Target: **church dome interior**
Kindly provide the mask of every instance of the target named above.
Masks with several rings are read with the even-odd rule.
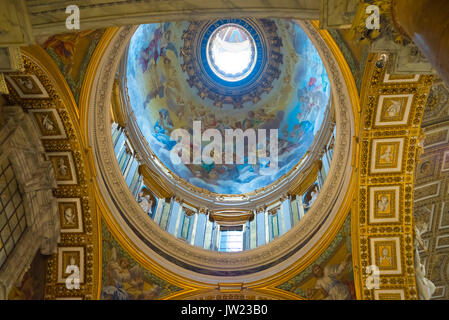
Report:
[[[447,204],[449,129],[449,64],[445,59],[449,51],[443,27],[449,7],[444,0],[424,0],[412,7],[403,0],[243,1],[231,4],[225,1],[81,1],[69,6],[64,1],[2,0],[11,17],[0,14],[0,299],[25,300],[449,300],[449,220]]]
[[[260,21],[260,35],[256,34],[257,41],[265,43],[256,46],[249,32],[245,29],[226,23],[212,32],[209,39],[204,39],[211,30],[206,30],[195,43],[189,44],[188,33],[198,28],[205,29],[215,21],[209,21],[198,27],[193,22],[182,22],[146,25],[140,26],[132,37],[127,52],[126,71],[126,92],[129,98],[130,112],[134,115],[138,127],[153,153],[162,165],[189,184],[217,194],[245,194],[266,187],[288,173],[305,155],[313,143],[315,137],[320,130],[330,101],[330,86],[323,63],[308,37],[294,21],[277,20],[268,22]],[[270,131],[266,132],[267,141],[259,141],[254,145],[245,145],[245,149],[252,148],[248,153],[267,153],[266,157],[255,166],[248,165],[248,159],[235,159],[236,164],[226,165],[224,157],[224,143],[220,142],[223,146],[221,164],[207,163],[196,158],[190,159],[188,164],[174,164],[170,157],[170,152],[177,141],[170,139],[171,132],[179,128],[186,130],[193,136],[193,123],[199,120],[201,133],[209,129],[218,129],[224,139],[226,129],[252,129],[279,130],[277,169],[269,164]],[[260,85],[269,79],[273,80],[260,95],[242,95],[241,86],[255,85],[247,82],[255,82]],[[242,104],[238,108],[232,103],[213,104],[219,94],[226,96],[220,100],[228,101],[239,95]],[[241,67],[232,55],[226,56],[227,50],[242,57],[246,54],[242,50],[249,50],[249,56]],[[268,55],[270,49],[266,43],[274,41],[282,43],[277,49],[277,55]],[[220,70],[220,62],[226,69],[226,63],[241,70],[231,71],[228,76]],[[268,70],[272,59],[280,59],[275,74]],[[199,71],[191,75],[190,60],[196,60]],[[269,36],[263,28],[263,24],[271,24],[274,34]],[[206,87],[205,82],[210,86],[210,91],[203,91],[198,87]],[[203,42],[207,42],[206,52],[201,51]],[[249,49],[240,49],[246,42]],[[260,71],[254,70],[256,60]],[[236,43],[240,46],[236,49],[231,45]],[[198,152],[191,150],[192,157]],[[203,153],[203,145],[198,153]]]
[[[131,181],[128,185],[145,212],[165,230],[193,245],[218,252],[235,252],[252,249],[269,242],[290,230],[310,208],[323,185],[331,164],[332,150],[325,152],[320,159],[313,155],[327,147],[335,137],[326,123],[332,115],[330,82],[320,56],[309,37],[296,21],[283,19],[227,19],[221,20],[169,22],[139,26],[132,36],[123,56],[120,79],[126,120],[134,124],[127,126],[126,140],[139,151],[147,168],[162,175],[170,183],[184,190],[187,196],[164,204],[170,208],[159,217],[157,207],[161,200],[144,181]],[[191,215],[201,207],[200,199],[206,197],[224,200],[207,208],[216,212],[240,211],[241,221],[216,221],[212,218],[195,220]],[[119,141],[118,125],[112,127],[113,142],[118,162],[127,181],[126,142]],[[273,199],[281,185],[297,183],[306,179],[309,185],[303,184],[303,193],[288,199]],[[256,205],[252,203],[255,197],[263,199],[273,214],[258,226],[253,223]],[[267,240],[257,242],[257,229],[267,227],[271,230]],[[283,219],[293,222],[280,227]],[[224,72],[227,65],[236,69]],[[239,209],[243,204],[248,208],[244,211]],[[238,57],[247,60],[235,62]],[[197,198],[188,195],[194,191]]]

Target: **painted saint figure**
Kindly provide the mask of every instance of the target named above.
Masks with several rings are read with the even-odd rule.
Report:
[[[309,288],[307,291],[307,295],[311,297],[317,292],[319,292],[323,295],[325,300],[350,300],[351,298],[349,287],[340,280],[338,279],[343,273],[349,265],[351,259],[351,255],[347,255],[344,261],[337,265],[328,265],[323,268],[319,265],[314,265],[312,271],[313,274],[317,280],[314,288]]]

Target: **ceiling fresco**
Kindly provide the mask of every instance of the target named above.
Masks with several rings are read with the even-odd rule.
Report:
[[[62,73],[74,96],[76,102],[79,103],[82,85],[90,59],[101,37],[104,33],[106,29],[100,29],[96,30],[87,30],[79,32],[51,35],[53,36],[40,38],[38,42],[42,47],[55,62]]]
[[[259,22],[266,28],[248,27],[248,32],[255,41],[254,47],[241,50],[255,50],[258,57],[265,57],[267,61],[262,61],[261,83],[264,82],[263,73],[272,70],[269,59],[275,59],[269,54],[270,43],[276,43],[277,54],[276,59],[277,77],[270,76],[271,82],[269,90],[265,90],[257,99],[246,101],[238,107],[229,103],[217,104],[188,80],[192,78],[184,66],[192,51],[185,49],[192,23],[188,21],[159,24],[140,25],[130,41],[126,64],[126,86],[131,108],[138,126],[157,158],[171,171],[194,186],[219,194],[238,194],[249,193],[269,185],[290,171],[308,151],[323,123],[325,112],[330,100],[330,84],[325,68],[319,55],[314,46],[306,34],[296,22],[291,20],[271,20]],[[219,130],[224,138],[226,129],[278,129],[278,164],[276,168],[270,166],[271,158],[252,164],[245,158],[244,164],[221,164],[217,161],[208,162],[203,161],[198,164],[174,164],[170,157],[170,152],[177,142],[170,137],[173,130],[180,128],[192,133],[194,121],[201,121],[201,131],[212,128]],[[269,144],[271,135],[267,134],[267,140],[265,144],[259,142],[251,148],[260,155]],[[210,142],[202,141],[201,150]],[[249,26],[239,20],[240,26]],[[231,67],[232,73],[241,75],[235,70]],[[247,33],[238,29],[247,37]],[[248,46],[247,42],[239,41]]]

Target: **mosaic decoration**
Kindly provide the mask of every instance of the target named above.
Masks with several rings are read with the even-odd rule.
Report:
[[[304,270],[276,288],[283,290],[293,293],[306,299],[319,300],[356,300],[353,272],[351,249],[351,231],[350,215],[348,215],[345,222],[336,236],[327,249],[310,265]]]
[[[159,24],[141,25],[132,37],[127,54],[126,67],[126,93],[129,98],[131,108],[139,128],[154,153],[164,166],[184,180],[196,187],[218,194],[240,194],[252,192],[271,184],[290,171],[307,152],[322,124],[330,95],[330,86],[327,74],[320,57],[311,41],[296,22],[288,20],[270,20],[269,27],[283,41],[279,51],[283,58],[278,62],[279,78],[273,78],[272,89],[256,99],[243,103],[241,108],[235,109],[233,104],[217,105],[214,100],[204,96],[189,84],[188,70],[183,69],[183,61],[189,53],[184,44],[192,27],[192,21]],[[174,165],[170,158],[170,151],[177,143],[169,137],[173,129],[182,128],[191,132],[194,120],[202,120],[202,131],[211,128],[219,129],[223,137],[226,129],[279,129],[279,147],[278,168],[267,175],[260,174],[261,169],[269,166],[268,162],[253,164],[226,164],[210,163]],[[206,146],[205,141],[201,148]]]
[[[105,30],[103,28],[98,30],[87,30],[79,32],[54,35],[40,41],[40,44],[53,59],[64,76],[71,90],[76,102],[78,103],[84,76],[91,57],[99,41]]]
[[[102,255],[102,284],[101,299],[108,300],[157,300],[171,294],[182,290],[182,289],[165,281],[147,270],[135,261],[123,248],[112,235],[103,222],[102,225],[102,246],[103,250]]]

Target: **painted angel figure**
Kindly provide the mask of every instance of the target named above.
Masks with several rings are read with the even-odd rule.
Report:
[[[350,253],[346,257],[342,263],[335,265],[328,265],[323,268],[319,265],[314,265],[312,271],[313,274],[317,280],[314,288],[307,289],[307,294],[310,298],[317,293],[321,293],[324,297],[325,300],[351,300],[351,295],[349,287],[338,278],[342,275],[349,265],[351,257]]]
[[[65,164],[65,162],[63,158],[61,158],[59,159],[58,168],[58,172],[59,172],[61,176],[66,176],[68,168]]]
[[[168,111],[165,109],[161,109],[159,112],[159,118],[156,122],[153,128],[154,130],[154,136],[158,141],[166,146],[170,150],[175,144],[176,146],[176,141],[172,140],[169,136],[174,127]]]

